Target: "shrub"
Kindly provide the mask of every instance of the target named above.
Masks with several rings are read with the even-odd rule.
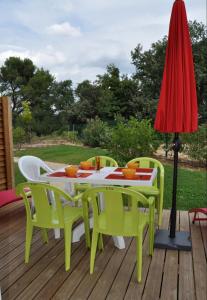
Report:
[[[22,145],[26,140],[26,134],[25,130],[21,127],[16,127],[13,131],[13,142],[14,144],[17,148],[18,149],[20,150]]]
[[[82,139],[84,144],[92,147],[105,146],[108,142],[108,141],[110,134],[110,130],[107,124],[101,120],[99,119],[101,118],[95,117],[97,118],[88,120],[87,124],[82,134]]]
[[[109,149],[113,156],[115,158],[121,163],[123,164],[132,159],[136,157],[145,156],[150,156],[153,152],[158,146],[155,133],[151,125],[150,120],[143,120],[139,121],[133,117],[128,120],[123,119],[122,117],[118,117],[116,126],[112,130],[110,142]]]
[[[64,131],[61,133],[61,137],[72,143],[77,143],[78,141],[78,132],[76,131]]]
[[[191,158],[197,160],[202,163],[206,163],[207,159],[207,124],[204,124],[198,127],[200,128],[195,133],[187,134],[183,134],[181,140],[182,138],[183,148],[183,152],[187,154]]]

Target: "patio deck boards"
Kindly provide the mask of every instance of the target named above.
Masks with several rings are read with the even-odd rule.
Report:
[[[207,222],[197,223],[193,225],[187,212],[183,211],[178,212],[177,225],[178,229],[191,231],[193,248],[191,252],[184,252],[156,249],[152,258],[148,256],[148,231],[146,230],[143,240],[143,260],[142,283],[138,284],[136,280],[136,249],[135,240],[131,238],[126,238],[126,247],[123,251],[114,248],[112,238],[104,237],[104,252],[97,252],[94,274],[89,275],[89,252],[85,247],[84,238],[78,243],[72,245],[71,269],[68,273],[64,271],[64,246],[63,239],[54,240],[52,230],[49,234],[50,240],[48,246],[42,243],[39,230],[35,232],[31,249],[30,261],[28,265],[24,265],[24,241],[25,213],[23,205],[20,201],[4,207],[0,211],[0,280],[2,299],[46,299],[88,299],[93,300],[106,299],[116,300],[121,299],[132,300],[136,299],[153,300],[160,299],[164,300],[173,299],[188,300],[192,299],[203,300],[207,299],[207,286],[206,282],[207,274],[206,264],[207,260]],[[163,228],[168,228],[169,211],[165,210],[163,214]]]

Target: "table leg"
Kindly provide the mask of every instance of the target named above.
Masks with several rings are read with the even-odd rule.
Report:
[[[58,228],[54,229],[54,233],[55,239],[59,239],[60,237],[60,230],[61,229]]]
[[[125,247],[125,242],[123,237],[121,236],[113,236],[114,245],[119,249],[124,249]]]
[[[80,239],[85,232],[84,223],[82,223],[80,224],[74,228],[73,232],[72,241],[73,243],[81,241],[80,240]],[[93,228],[93,220],[92,216],[89,220],[90,226],[90,228]]]

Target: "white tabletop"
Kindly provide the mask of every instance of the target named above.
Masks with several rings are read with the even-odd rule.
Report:
[[[153,168],[152,170],[153,171],[148,173],[144,172],[137,172],[136,175],[149,175],[151,176],[149,180],[142,180],[110,179],[106,179],[106,177],[110,174],[122,174],[122,172],[113,172],[118,168],[116,167],[105,167],[100,170],[101,171],[87,170],[79,170],[78,173],[90,173],[92,174],[87,177],[83,178],[84,177],[79,177],[75,178],[64,176],[58,177],[60,176],[54,177],[56,176],[49,176],[49,173],[44,173],[46,174],[41,175],[39,179],[42,181],[52,182],[73,183],[88,183],[96,185],[110,185],[131,186],[152,186],[157,174],[157,168]],[[64,168],[54,171],[54,173],[59,172],[65,172]]]

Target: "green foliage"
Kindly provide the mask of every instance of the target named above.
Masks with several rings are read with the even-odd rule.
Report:
[[[12,109],[14,120],[15,120],[17,116],[21,113],[22,109],[22,100],[24,100],[23,92],[24,86],[26,86],[30,80],[33,76],[35,71],[35,67],[33,63],[30,59],[23,59],[23,60],[18,57],[10,57],[4,61],[4,65],[1,66],[0,71],[0,92],[4,95],[11,96],[12,104]]]
[[[137,86],[140,92],[138,100],[141,96],[144,102],[142,103],[143,110],[147,112],[147,117],[154,119],[156,110],[150,115],[149,116],[150,110],[143,108],[146,106],[151,107],[153,102],[157,101],[159,98],[160,90],[164,67],[165,59],[165,53],[167,42],[167,38],[166,35],[163,39],[153,43],[149,50],[143,51],[141,44],[138,44],[136,48],[131,52],[132,62],[136,69],[134,76],[133,76],[137,83]],[[199,107],[200,123],[203,123],[207,121],[207,112],[206,108],[207,104],[207,54],[207,46],[206,27],[203,23],[199,23],[196,21],[192,22],[189,22],[189,27],[192,43],[192,49],[194,61],[195,74],[197,90],[198,103]]]
[[[118,117],[116,126],[112,130],[111,135],[108,146],[113,156],[124,164],[128,161],[136,157],[145,156],[151,156],[153,152],[156,148],[158,146],[156,140],[156,136],[151,124],[150,120],[146,120],[138,121],[136,118],[132,117],[127,121],[124,118]]]
[[[19,149],[21,149],[22,144],[26,141],[26,134],[25,130],[21,127],[17,127],[13,129],[13,142],[15,146]]]
[[[76,131],[63,131],[61,134],[61,136],[62,138],[67,140],[69,142],[73,143],[77,143],[78,141],[78,132]]]
[[[97,117],[94,119],[88,120],[87,124],[84,130],[83,131],[83,142],[84,144],[89,146],[96,147],[106,144],[110,133],[108,125]]]
[[[195,133],[187,134],[183,134],[182,137],[183,148],[183,152],[189,155],[190,158],[200,161],[202,163],[206,163],[207,161],[207,124],[203,124],[203,125],[198,127],[200,128]]]

